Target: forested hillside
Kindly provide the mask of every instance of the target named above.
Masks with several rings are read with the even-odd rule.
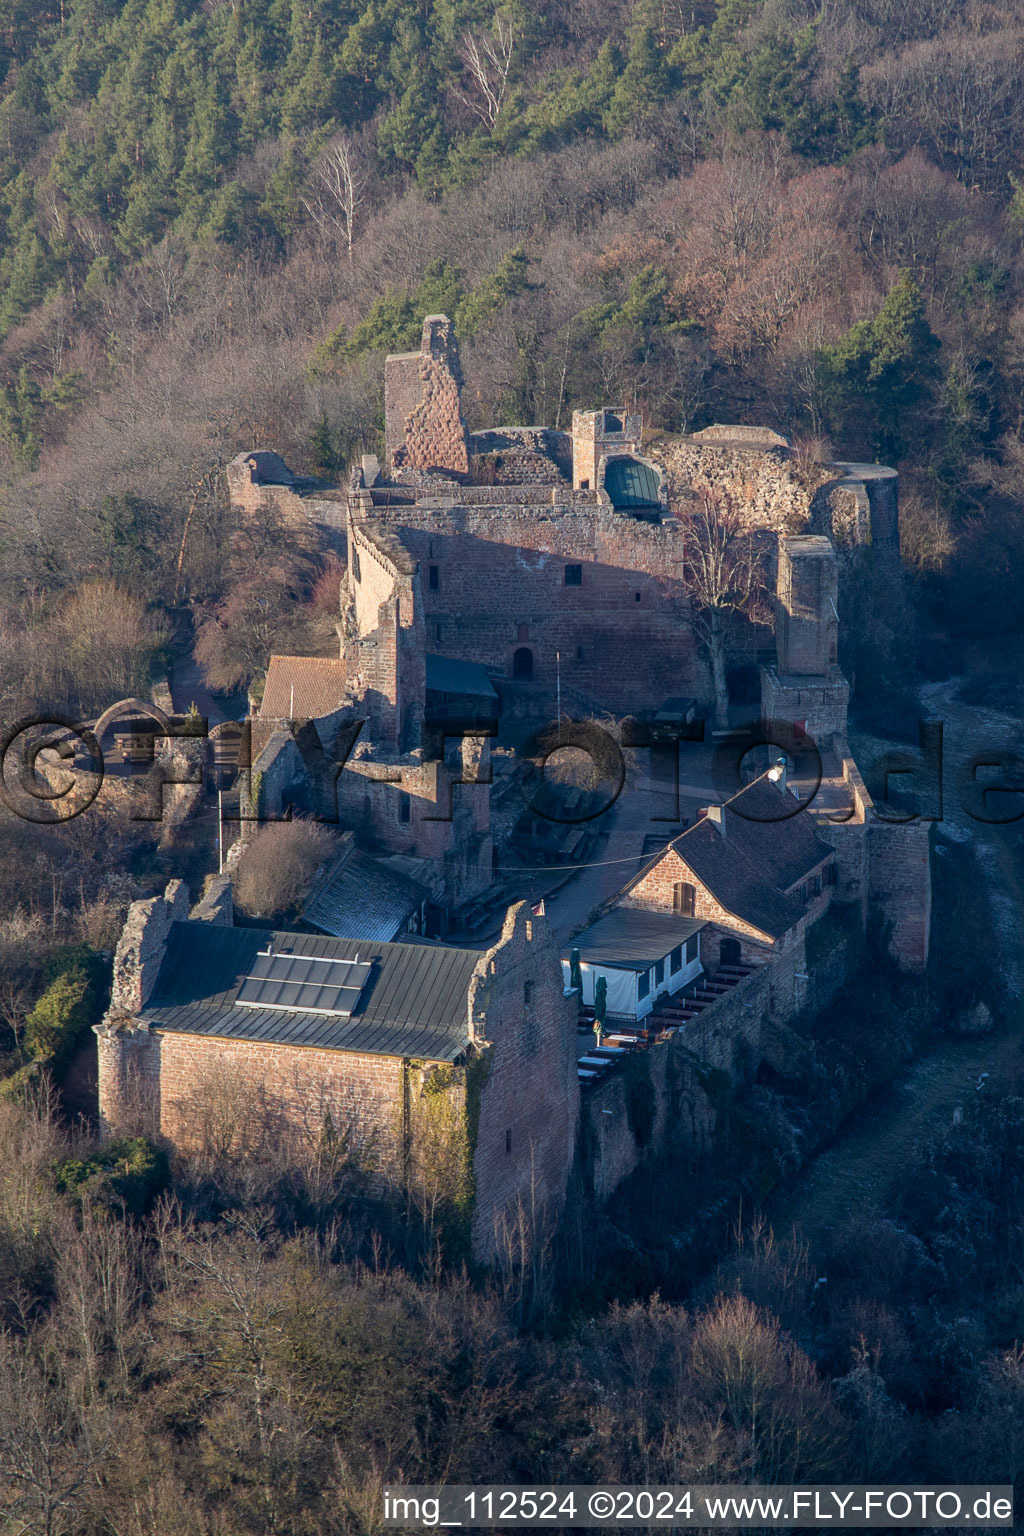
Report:
[[[797,473],[815,458],[880,458],[900,467],[904,570],[886,574],[866,551],[843,562],[840,660],[853,683],[855,724],[915,732],[922,679],[1020,716],[1024,702],[1024,154],[1021,147],[1022,0],[301,0],[0,0],[0,729],[32,712],[90,716],[196,653],[215,687],[250,683],[273,650],[337,649],[338,565],[266,520],[233,527],[222,470],[241,449],[273,447],[297,470],[337,478],[359,451],[381,448],[383,356],[416,343],[425,312],[456,316],[471,424],[569,424],[573,409],[625,402],[655,435],[690,431],[715,420],[773,424],[793,438]],[[405,1481],[1021,1481],[1024,1443],[1024,1102],[1009,1043],[1020,1004],[1001,987],[1000,905],[1019,910],[1019,842],[991,863],[951,838],[937,851],[932,966],[923,982],[890,975],[882,957],[803,1044],[798,1078],[741,1085],[707,1074],[723,1157],[640,1177],[600,1222],[575,1203],[556,1242],[531,1248],[513,1232],[494,1275],[467,1275],[443,1241],[438,1190],[415,1189],[401,1211],[370,1201],[364,1172],[333,1125],[291,1158],[247,1105],[212,1080],[199,1149],[174,1164],[140,1135],[104,1147],[73,1115],[96,1105],[82,1074],[128,904],[181,874],[197,889],[218,860],[210,816],[165,829],[116,809],[46,827],[0,811],[0,1526],[45,1536],[352,1536],[379,1530],[383,1485]],[[1007,1071],[952,1087],[961,1116],[922,1135],[876,1200],[811,1248],[748,1223],[766,1193],[980,1000],[998,1018]]]
[[[380,0],[358,7],[325,0],[4,0],[0,8],[0,510],[4,539],[3,708],[74,687],[47,653],[75,585],[101,577],[159,603],[213,602],[223,597],[225,519],[219,470],[243,446],[274,445],[299,468],[337,474],[352,451],[378,442],[384,351],[410,343],[426,310],[454,310],[461,331],[472,421],[567,423],[572,408],[623,398],[644,410],[649,428],[678,432],[721,418],[775,423],[813,448],[899,461],[905,473],[905,551],[911,568],[940,589],[943,612],[969,635],[982,591],[1019,622],[1018,538],[1024,339],[1019,85],[1024,23],[1020,1],[850,0],[820,8],[808,0],[644,0],[635,4]]]

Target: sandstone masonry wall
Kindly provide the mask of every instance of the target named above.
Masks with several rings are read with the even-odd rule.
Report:
[[[689,605],[680,578],[682,530],[671,518],[660,526],[592,506],[584,509],[507,504],[503,506],[426,506],[375,508],[377,518],[396,533],[419,566],[427,649],[481,663],[511,678],[517,650],[530,651],[534,680],[554,684],[558,654],[563,683],[604,706],[624,712],[650,708],[673,694],[702,691],[703,667],[685,617]],[[566,565],[581,566],[579,583],[566,584]]]
[[[531,915],[527,904],[521,904],[508,914],[500,943],[485,957],[471,986],[471,1006],[489,1045],[488,1071],[480,1091],[478,1128],[474,1159],[476,1194],[472,1240],[477,1258],[486,1260],[504,1250],[506,1239],[522,1216],[528,1227],[540,1224],[561,1210],[575,1148],[579,1103],[576,1063],[576,1010],[574,1000],[565,999],[557,946],[546,920]]]
[[[930,853],[930,823],[923,821],[891,824],[872,816],[867,827],[869,885],[868,889],[869,913],[876,913],[890,926],[890,951],[904,969],[918,975],[925,970],[929,954],[931,902]]]

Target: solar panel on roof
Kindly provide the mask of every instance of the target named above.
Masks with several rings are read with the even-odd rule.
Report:
[[[323,1014],[348,1018],[355,1009],[372,968],[372,963],[284,953],[262,952],[257,955],[251,971],[242,981],[235,999],[235,1006]]]

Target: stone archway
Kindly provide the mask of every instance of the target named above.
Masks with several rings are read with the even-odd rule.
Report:
[[[523,646],[516,649],[512,659],[512,679],[519,681],[532,681],[534,674],[534,658],[532,650],[528,647]]]
[[[166,731],[170,724],[170,718],[159,706],[149,701],[143,701],[133,696],[121,700],[108,707],[98,718],[93,728],[94,734],[102,749],[102,739],[105,732],[114,720],[124,713],[136,715],[151,719],[164,727]]]

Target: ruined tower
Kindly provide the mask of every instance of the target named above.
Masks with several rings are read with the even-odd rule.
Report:
[[[605,408],[595,411],[574,411],[572,425],[573,488],[596,490],[602,458],[609,456],[630,456],[638,454],[641,446],[642,418],[639,414],[629,415],[625,412]]]
[[[779,539],[775,621],[777,666],[765,668],[762,677],[762,712],[765,719],[782,720],[813,739],[821,752],[841,747],[846,740],[849,687],[837,664],[838,614],[836,604],[838,589],[838,561],[830,539],[819,535],[800,535]]]
[[[447,471],[459,475],[468,474],[469,460],[466,427],[461,408],[462,376],[453,322],[446,315],[430,315],[424,321],[420,348],[417,352],[388,355],[385,366],[385,437],[388,468]]]

